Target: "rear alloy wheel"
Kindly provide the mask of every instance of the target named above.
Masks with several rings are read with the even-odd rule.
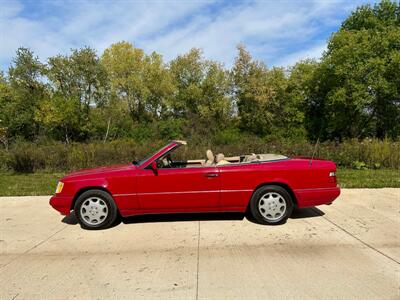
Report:
[[[252,215],[257,222],[261,224],[265,224],[272,225],[281,224],[285,223],[288,218],[291,214],[293,210],[293,202],[289,193],[283,188],[279,186],[272,185],[268,186],[264,186],[256,190],[253,195],[250,201],[250,208]]]
[[[109,227],[113,224],[116,219],[117,215],[117,208],[111,196],[107,193],[103,191],[99,190],[89,190],[80,195],[75,204],[74,209],[75,214],[79,222],[83,228],[90,229],[104,229]]]

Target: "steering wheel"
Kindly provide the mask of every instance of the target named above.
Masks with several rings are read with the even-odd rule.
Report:
[[[172,168],[173,164],[173,162],[171,158],[171,155],[169,154],[164,158],[166,158],[167,164],[169,168]]]
[[[173,162],[170,155],[169,154],[162,158],[163,159],[158,160],[158,168],[172,168]]]

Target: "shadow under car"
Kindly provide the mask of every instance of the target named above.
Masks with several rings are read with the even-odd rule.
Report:
[[[125,224],[146,223],[173,222],[198,221],[214,221],[237,220],[242,220],[246,217],[251,222],[256,223],[253,219],[250,214],[237,212],[214,212],[212,213],[182,213],[160,214],[153,214],[139,215],[127,217],[120,217],[112,227],[118,226],[121,222]],[[289,219],[300,219],[318,217],[323,216],[324,212],[315,207],[310,207],[301,209],[295,208]],[[62,220],[63,223],[71,225],[76,225],[78,222],[73,211],[69,215],[65,216]]]

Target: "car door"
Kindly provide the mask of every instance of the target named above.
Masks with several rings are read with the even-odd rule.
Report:
[[[192,168],[162,168],[155,171],[150,168],[143,169],[138,172],[137,179],[137,193],[141,210],[148,211],[174,211],[178,212],[191,211],[213,211],[218,210],[219,206],[220,179],[218,169],[214,167],[194,167]]]
[[[255,187],[260,183],[260,177],[261,175],[257,164],[229,164],[218,166],[221,183],[221,195],[220,200],[221,210],[228,211],[243,211],[247,206]]]

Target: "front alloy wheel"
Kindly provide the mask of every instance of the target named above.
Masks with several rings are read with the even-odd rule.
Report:
[[[85,222],[89,224],[90,225],[96,225],[100,224],[105,221],[108,215],[108,208],[105,202],[101,198],[97,197],[91,197],[87,199],[86,199],[81,206],[80,210],[80,214]]]
[[[104,191],[100,190],[89,190],[80,195],[75,204],[74,209],[75,214],[79,222],[83,228],[88,229],[104,229],[110,227],[115,221],[117,217],[117,208],[114,201],[111,196],[111,195]]]

